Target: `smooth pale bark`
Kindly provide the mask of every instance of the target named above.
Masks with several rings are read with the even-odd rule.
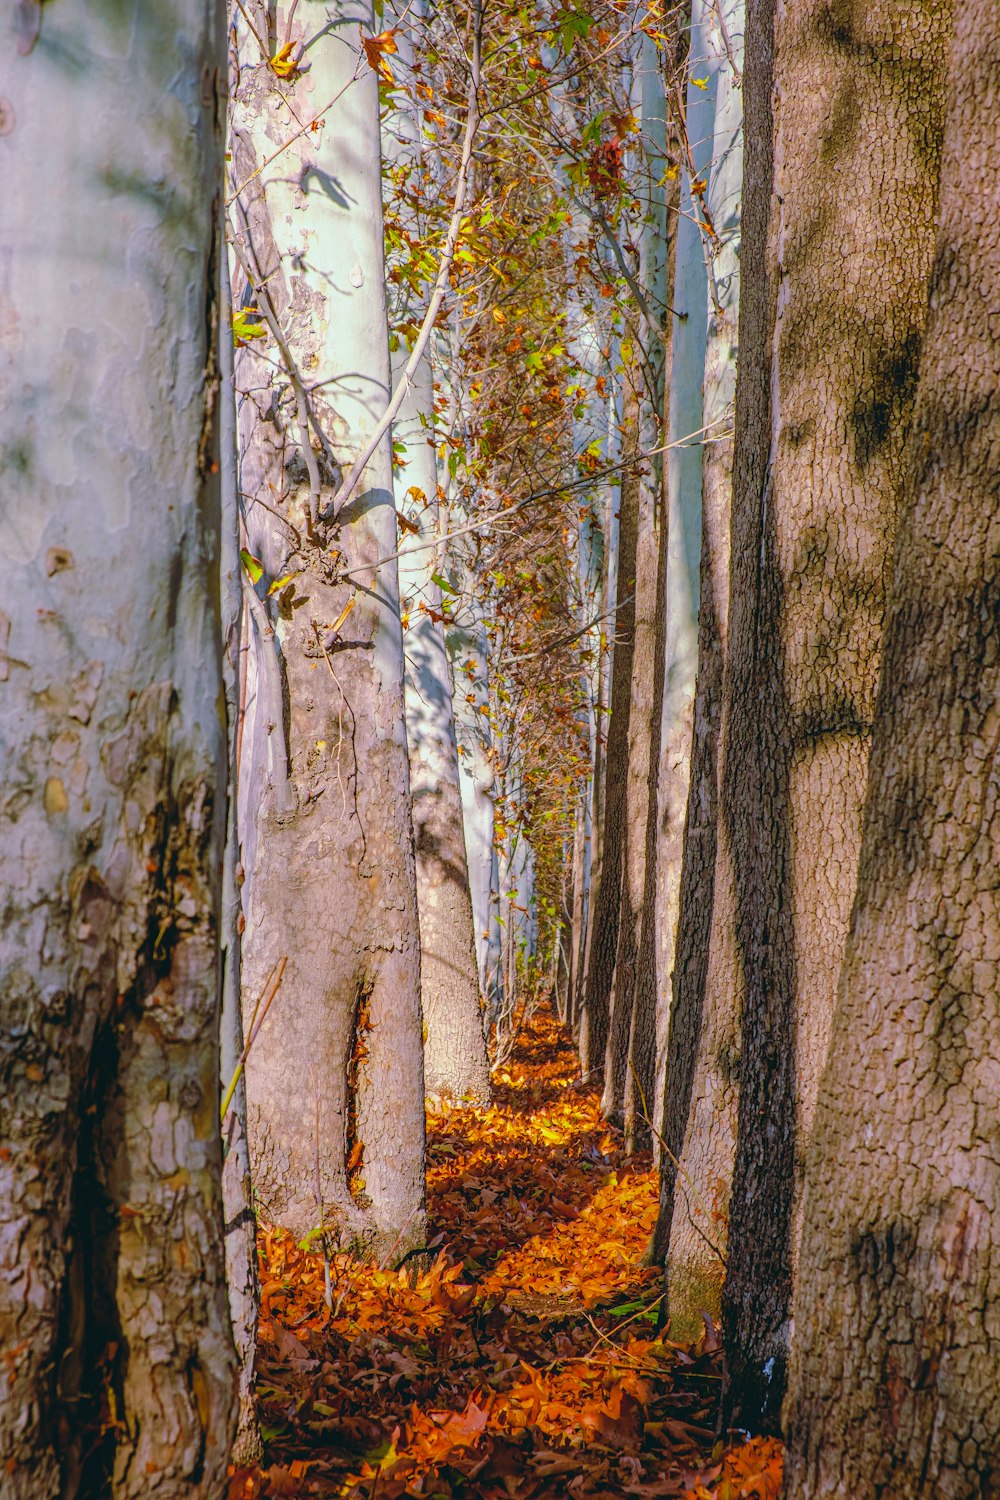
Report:
[[[425,545],[440,533],[433,414],[433,385],[429,357],[421,361],[393,429],[394,440],[405,444],[405,465],[396,478],[397,506],[420,530],[403,538],[399,563],[401,598],[408,624],[405,634],[405,707],[414,826],[421,949],[421,997],[424,1028],[425,1091],[429,1097],[486,1101],[490,1085],[465,841],[451,675],[446,652],[441,590],[442,548]]]
[[[212,471],[217,240],[225,52],[222,10],[193,0],[136,4],[1,8],[5,38],[0,386],[0,548],[4,575],[0,716],[4,779],[0,832],[5,881],[0,939],[0,1349],[0,1488],[5,1500],[70,1500],[79,1493],[214,1500],[223,1491],[235,1414],[235,1363],[226,1304],[219,1147],[219,884],[225,824],[225,756],[218,593],[219,492]]]
[[[602,655],[601,642],[606,622],[600,619],[604,609],[605,539],[603,527],[606,483],[582,493],[576,531],[575,577],[577,596],[577,616],[581,626],[590,625],[581,643],[591,656],[583,674],[584,692],[583,720],[589,752],[588,773],[576,801],[572,863],[572,896],[565,942],[568,946],[568,964],[560,1019],[575,1027],[583,937],[588,921],[594,852],[593,819],[596,783],[601,773],[599,726]],[[586,465],[592,461],[593,444],[602,452],[607,403],[599,394],[595,384],[602,367],[596,327],[579,308],[571,308],[570,317],[577,325],[569,340],[569,353],[576,360],[588,389],[581,415],[574,416],[573,433],[574,449]]]
[[[581,1041],[582,1057],[587,965],[595,916],[596,893],[600,885],[604,843],[607,784],[607,738],[614,649],[617,631],[617,594],[620,523],[620,484],[615,476],[604,487],[602,531],[603,551],[599,600],[602,618],[598,641],[598,658],[595,676],[593,751],[588,789],[586,899],[582,905],[579,928],[574,917],[569,1004],[574,1030]],[[616,464],[620,455],[621,413],[621,388],[615,372],[618,361],[618,339],[611,336],[605,374],[608,390],[604,403],[603,427],[605,463],[609,468]]]
[[[996,1040],[1000,1027],[1000,762],[998,752],[1000,577],[1000,328],[986,310],[1000,307],[1000,219],[996,171],[1000,140],[1000,14],[992,0],[971,0],[956,8],[941,181],[941,209],[896,554],[873,744],[857,894],[810,1158],[790,1397],[788,1493],[803,1498],[962,1500],[996,1494],[1000,1469],[1000,1165],[995,1144],[1000,1095]]]
[[[538,923],[535,908],[535,854],[523,829],[517,827],[511,834],[500,859],[500,897],[503,928],[504,992],[507,1016],[511,1016],[537,952]]]
[[[220,243],[219,436],[222,510],[220,558],[224,685],[228,734],[228,795],[221,907],[220,952],[222,967],[220,1045],[220,1077],[224,1100],[242,1058],[244,1039],[240,992],[242,911],[240,893],[241,867],[237,818],[238,755],[246,622],[239,551],[240,527],[233,341],[228,332],[232,322],[231,271],[224,236]],[[257,1271],[256,1220],[253,1205],[248,1143],[245,1077],[240,1076],[222,1124],[224,1158],[222,1184],[225,1225],[226,1275],[233,1337],[239,1360],[239,1418],[232,1459],[239,1465],[251,1463],[262,1455],[254,1402],[254,1367],[257,1333],[259,1290]]]
[[[387,405],[389,370],[383,267],[377,78],[357,52],[359,28],[377,30],[369,3],[333,5],[332,22],[313,36],[314,6],[300,11],[297,24],[309,27],[308,72],[279,86],[242,21],[239,80],[233,104],[232,175],[238,193],[229,221],[251,269],[253,288],[238,288],[279,326],[292,364],[271,336],[263,354],[241,349],[237,365],[242,485],[249,548],[264,569],[250,606],[255,619],[253,695],[247,710],[240,808],[244,871],[243,1011],[253,1007],[282,958],[284,977],[247,1067],[250,1143],[256,1197],[267,1215],[302,1236],[315,1229],[388,1257],[421,1242],[423,1231],[423,1082],[415,874],[403,705],[403,653],[395,560],[397,543],[389,436],[377,447],[358,491],[335,517],[331,512],[336,489]],[[270,166],[263,162],[293,134],[285,93],[300,118],[313,117],[344,89],[322,126],[298,137]],[[268,36],[264,7],[253,6],[259,32]]]
[[[802,1173],[854,889],[888,568],[907,429],[912,408],[933,243],[949,5],[939,0],[856,3],[834,24],[827,0],[795,0],[777,11],[772,82],[774,179],[767,243],[768,321],[740,343],[740,370],[752,383],[736,419],[729,693],[732,707],[720,816],[729,823],[737,890],[736,939],[745,971],[740,1062],[741,1087],[723,1309],[729,1383],[725,1411],[742,1426],[776,1425],[790,1338],[789,1301],[795,1271]],[[767,35],[748,29],[748,45]]]
[[[707,427],[705,445],[677,451],[678,465],[671,464],[671,554],[668,566],[668,657],[661,781],[660,981],[672,998],[666,1057],[660,1216],[654,1241],[653,1258],[666,1261],[667,1310],[675,1338],[695,1337],[703,1312],[720,1319],[729,1186],[735,1142],[737,1092],[733,1067],[739,1048],[738,969],[733,937],[735,897],[727,828],[718,820],[718,781],[724,722],[732,452],[731,435],[739,300],[743,93],[732,67],[742,68],[744,20],[743,0],[728,4],[721,13],[703,8],[699,1],[692,12],[691,73],[708,87],[689,86],[687,128],[700,130],[691,146],[714,236],[707,236],[710,259],[697,224],[682,219],[678,232],[676,307],[689,315],[675,327],[671,379],[672,437]],[[697,687],[690,724],[690,771],[679,887],[677,883],[676,802],[686,777],[676,725],[686,714],[691,659],[690,614],[692,595],[697,598]],[[701,553],[699,585],[692,591],[686,549],[700,515]],[[691,344],[688,325],[701,323],[699,339]],[[694,299],[699,297],[708,317],[702,323]]]
[[[649,1143],[655,1072],[659,1002],[656,967],[657,787],[665,660],[667,537],[666,466],[662,453],[638,466],[638,524],[626,783],[625,837],[619,919],[602,1106],[607,1116],[625,1124],[629,1147]],[[635,332],[643,354],[628,373],[636,385],[638,447],[642,453],[659,449],[667,422],[665,404],[670,266],[674,235],[667,235],[667,135],[664,54],[649,35],[642,33],[633,76],[642,148],[638,195],[645,209],[639,235],[639,278],[648,311]]]
[[[454,688],[453,697],[465,844],[480,987],[485,1000],[488,1024],[496,1022],[501,1010],[503,991],[501,947],[499,861],[495,841],[495,775],[490,724],[487,637],[482,608],[470,569],[456,559],[453,565],[461,568],[464,598],[446,638]]]

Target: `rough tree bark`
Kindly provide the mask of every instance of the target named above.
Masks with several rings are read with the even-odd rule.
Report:
[[[996,170],[1000,138],[1000,15],[993,0],[970,0],[956,7],[941,180],[941,209],[915,413],[911,433],[871,762],[857,894],[810,1160],[790,1399],[788,1493],[810,1500],[813,1496],[953,1500],[997,1494],[1000,1472],[1000,1274],[997,1033],[1000,1026],[1000,769],[997,706],[1000,698],[1000,339],[1000,222]]]
[[[727,829],[718,819],[718,780],[723,741],[733,443],[725,431],[732,421],[739,308],[744,10],[742,0],[731,0],[720,13],[697,2],[692,11],[689,70],[708,87],[689,86],[687,125],[696,176],[707,184],[700,200],[712,233],[683,216],[678,228],[676,309],[686,314],[675,329],[671,375],[671,438],[706,427],[706,443],[671,452],[670,560],[668,566],[668,655],[660,791],[661,878],[657,893],[661,925],[661,987],[673,997],[666,1054],[660,1213],[652,1255],[666,1264],[666,1306],[674,1338],[694,1337],[701,1327],[701,1312],[720,1318],[729,1186],[735,1139],[737,1097],[733,1066],[738,1050],[740,976],[734,942],[735,895]],[[680,724],[690,727],[690,782],[678,870],[678,806],[688,780]],[[699,523],[701,534],[700,579],[692,586],[688,548]],[[685,717],[693,655],[698,667],[692,719]],[[697,611],[697,645],[691,648],[691,608]],[[685,182],[686,206],[691,213],[690,181]]]
[[[6,1500],[70,1500],[79,1493],[214,1499],[223,1490],[235,1415],[235,1362],[226,1309],[219,1132],[218,904],[225,815],[225,751],[217,594],[219,492],[212,472],[217,223],[226,56],[221,8],[185,0],[150,6],[137,0],[109,7],[2,6],[7,47],[0,145],[6,196],[0,238],[0,444],[4,477],[0,537],[4,568],[0,733],[4,770],[0,833],[5,881],[0,941],[0,1347],[0,1487]]]
[[[241,264],[237,301],[257,306],[270,335],[263,355],[243,348],[237,361],[242,486],[249,549],[264,571],[247,596],[254,622],[254,691],[247,709],[240,810],[245,872],[244,1009],[253,1005],[283,957],[287,961],[280,989],[248,1062],[249,1131],[256,1194],[266,1213],[301,1236],[317,1228],[382,1254],[401,1253],[423,1237],[423,1082],[415,874],[403,705],[403,652],[395,560],[397,542],[388,434],[373,454],[359,490],[341,507],[335,492],[387,405],[389,366],[384,286],[377,82],[360,51],[359,30],[376,31],[371,4],[345,0],[332,8],[333,24],[300,9],[293,30],[306,27],[309,71],[279,83],[263,56],[288,28],[261,3],[245,6],[260,40],[240,17],[240,72],[233,103],[231,231]],[[315,132],[295,122],[322,118]]]
[[[740,345],[740,367],[753,385],[737,412],[730,648],[731,731],[726,749],[721,815],[729,824],[736,875],[737,941],[745,970],[738,1126],[724,1296],[729,1418],[747,1426],[776,1424],[790,1336],[789,1297],[794,1276],[802,1164],[829,1034],[837,974],[853,898],[870,731],[874,710],[887,571],[907,427],[913,401],[934,232],[948,10],[943,0],[861,0],[831,9],[826,0],[793,0],[776,11],[772,89],[774,185],[767,234],[768,321]],[[766,43],[765,26],[747,40]]]
[[[400,588],[408,624],[405,636],[405,705],[416,853],[417,888],[421,949],[421,994],[424,1029],[425,1090],[428,1096],[487,1101],[490,1085],[466,851],[451,676],[446,651],[442,611],[441,548],[426,545],[439,532],[431,366],[427,357],[421,362],[392,432],[405,444],[405,466],[397,474],[398,507],[419,529],[401,542]]]
[[[594,875],[585,953],[579,1021],[579,1051],[585,1078],[603,1071],[609,1032],[610,998],[618,939],[624,854],[629,714],[634,633],[638,510],[638,484],[633,470],[625,470],[619,492],[617,548],[615,554],[614,641],[604,762],[604,780],[601,816],[593,825],[599,834],[599,858]],[[632,402],[625,418],[626,428],[636,412]]]

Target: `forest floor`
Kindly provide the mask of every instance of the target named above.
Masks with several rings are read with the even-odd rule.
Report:
[[[626,1158],[620,1134],[601,1120],[597,1090],[582,1084],[569,1036],[543,1011],[524,1026],[510,1062],[496,1074],[492,1107],[454,1109],[428,1116],[429,1269],[380,1270],[338,1254],[330,1260],[332,1308],[326,1305],[323,1257],[276,1232],[263,1234],[258,1394],[266,1463],[233,1473],[228,1500],[298,1497],[395,1500],[405,1496],[532,1500],[567,1496],[601,1500],[624,1496],[775,1500],[780,1490],[781,1449],[772,1439],[716,1441],[721,1354],[711,1325],[698,1345],[681,1347],[656,1331],[661,1274],[640,1264],[656,1217],[657,1185],[649,1158]]]

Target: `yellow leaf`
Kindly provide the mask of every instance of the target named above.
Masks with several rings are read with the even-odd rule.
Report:
[[[333,632],[338,631],[345,621],[356,603],[356,595],[352,594],[332,627]]]
[[[281,48],[270,60],[270,65],[277,76],[284,78],[288,77],[296,71],[297,63],[290,57],[294,44],[287,41]]]

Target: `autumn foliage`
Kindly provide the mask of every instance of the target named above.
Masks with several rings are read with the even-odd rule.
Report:
[[[658,1326],[660,1274],[641,1263],[657,1211],[657,1186],[649,1159],[625,1157],[621,1136],[601,1119],[597,1091],[580,1083],[569,1038],[546,1013],[525,1025],[510,1063],[497,1074],[494,1105],[433,1113],[428,1120],[430,1242],[426,1257],[395,1269],[377,1268],[340,1253],[330,1258],[330,1306],[326,1305],[324,1257],[277,1231],[261,1234],[262,1285],[258,1396],[268,1460],[262,1468],[233,1473],[228,1500],[266,1500],[283,1495],[356,1498],[483,1496],[485,1500],[555,1497],[777,1497],[780,1487],[781,1449],[770,1440],[719,1442],[715,1432],[721,1371],[718,1339],[710,1323],[696,1347],[677,1346]]]

